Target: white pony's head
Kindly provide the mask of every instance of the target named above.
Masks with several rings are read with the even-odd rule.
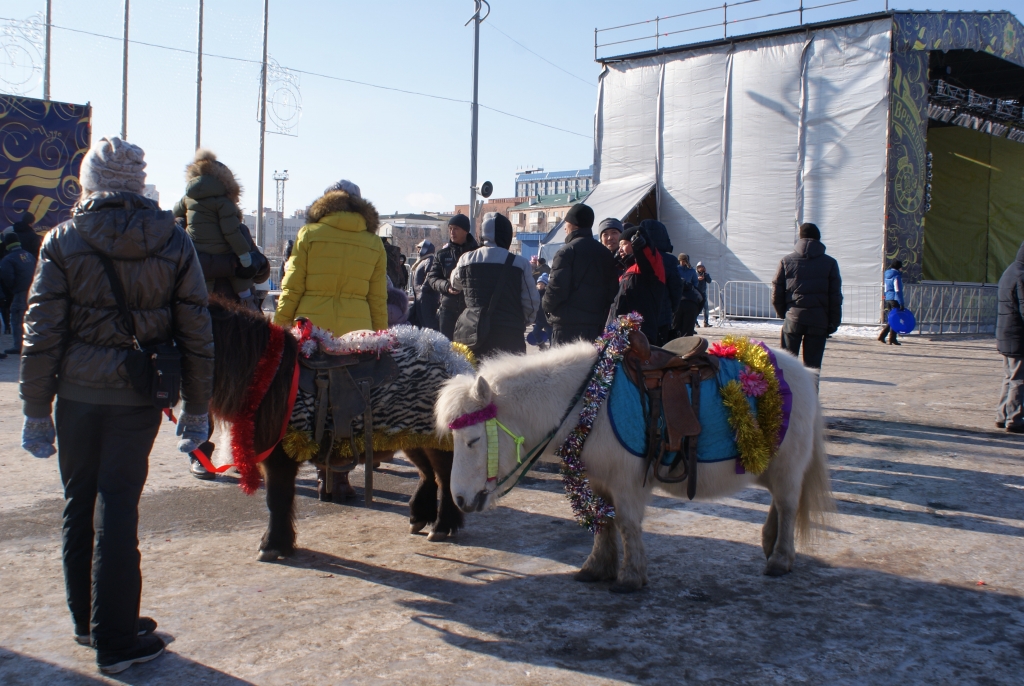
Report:
[[[491,450],[497,449],[497,463],[492,456],[489,475],[489,457],[488,420],[497,418],[496,394],[484,376],[471,377],[463,375],[451,379],[443,386],[435,408],[438,432],[452,432],[454,445],[454,457],[451,478],[451,493],[458,507],[466,512],[482,511],[494,506],[497,497],[494,493],[498,478],[508,474],[517,467],[515,442],[505,431],[499,430],[490,439]]]
[[[493,506],[500,493],[511,485],[512,480],[499,489],[499,483],[519,466],[517,459],[517,437],[521,442],[518,453],[525,462],[530,451],[543,448],[544,438],[558,426],[560,420],[568,411],[573,394],[587,376],[597,357],[594,345],[584,342],[577,342],[530,355],[500,355],[483,360],[476,376],[460,375],[451,379],[442,387],[435,405],[435,417],[439,434],[453,433],[454,457],[451,479],[451,493],[457,505],[465,512],[480,511]]]

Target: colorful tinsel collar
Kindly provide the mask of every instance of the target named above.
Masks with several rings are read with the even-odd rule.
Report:
[[[379,355],[396,350],[399,344],[396,335],[389,330],[373,331],[355,331],[336,337],[329,331],[313,325],[308,319],[301,318],[296,321],[292,332],[298,342],[301,353],[308,358],[315,354],[318,350],[330,355],[371,354]]]
[[[461,415],[451,422],[447,427],[451,430],[458,430],[494,419],[497,415],[497,407],[493,402],[480,410]]]

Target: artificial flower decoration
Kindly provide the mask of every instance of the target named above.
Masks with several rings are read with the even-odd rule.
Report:
[[[708,354],[724,358],[735,359],[739,350],[737,346],[727,342],[728,338],[726,341],[712,343],[708,350]]]
[[[758,398],[762,396],[768,389],[768,384],[761,372],[753,371],[748,366],[739,372],[740,382],[744,393],[748,396]]]

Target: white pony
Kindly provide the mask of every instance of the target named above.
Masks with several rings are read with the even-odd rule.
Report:
[[[795,556],[794,534],[799,532],[802,542],[810,538],[813,518],[820,525],[833,508],[822,417],[814,375],[789,353],[772,349],[791,389],[793,404],[788,430],[768,469],[760,475],[736,474],[733,460],[699,464],[696,499],[705,500],[728,495],[753,485],[768,489],[773,499],[762,532],[762,546],[768,561],[763,573],[776,576],[790,572]],[[498,420],[512,433],[524,437],[524,452],[542,442],[555,427],[597,360],[597,352],[590,342],[577,342],[527,356],[503,355],[482,361],[475,378],[466,374],[452,378],[444,384],[435,407],[438,430],[444,433],[455,419],[496,404]],[[615,515],[595,537],[594,548],[575,578],[583,582],[613,580],[612,591],[627,592],[638,590],[647,582],[646,557],[641,537],[643,519],[655,480],[645,473],[645,460],[628,453],[616,438],[603,403],[581,454],[593,492],[615,507]],[[467,513],[495,506],[495,481],[488,482],[488,442],[483,422],[454,430],[454,460],[450,488],[457,505]],[[509,475],[517,466],[515,442],[504,429],[498,432],[498,477]],[[579,401],[567,417],[544,453],[552,455],[576,424],[583,403]],[[677,484],[656,484],[675,497],[686,497],[685,481]],[[621,535],[624,552],[621,567],[617,532]]]

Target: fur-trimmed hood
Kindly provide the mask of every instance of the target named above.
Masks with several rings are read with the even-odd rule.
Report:
[[[195,199],[199,199],[193,192],[212,192],[219,187],[223,187],[223,191],[213,195],[223,195],[236,204],[239,202],[242,188],[232,171],[225,165],[217,160],[216,156],[212,151],[201,148],[196,152],[194,161],[186,167],[186,179],[188,186],[187,194]]]
[[[367,232],[376,234],[379,224],[379,214],[372,203],[364,199],[350,195],[343,191],[333,191],[327,193],[313,203],[307,213],[306,223],[318,223],[327,215],[339,212],[350,212],[358,214],[364,218]]]

